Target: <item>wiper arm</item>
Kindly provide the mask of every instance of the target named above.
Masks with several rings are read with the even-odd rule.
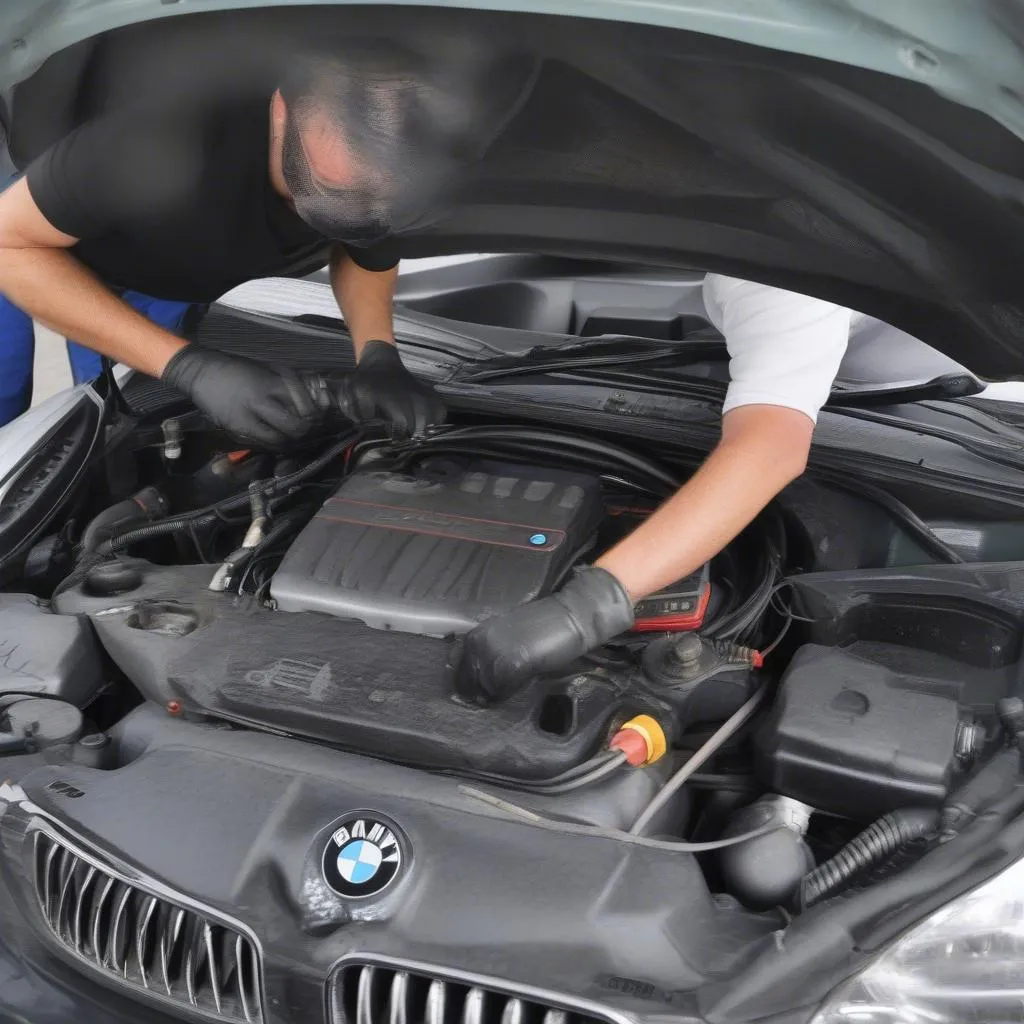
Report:
[[[723,342],[716,339],[697,339],[682,341],[666,341],[615,336],[597,338],[577,343],[558,346],[537,346],[520,353],[488,359],[468,365],[457,373],[453,380],[459,382],[476,383],[537,373],[591,369],[602,367],[633,367],[639,364],[667,363],[675,367],[712,360],[725,360],[726,352]]]
[[[928,381],[886,386],[869,385],[865,386],[843,385],[834,387],[825,408],[852,408],[909,403],[974,396],[986,389],[982,382],[969,373],[954,373],[939,376]]]

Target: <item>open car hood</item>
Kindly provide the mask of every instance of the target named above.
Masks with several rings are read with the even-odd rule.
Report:
[[[440,4],[344,6],[344,32],[422,40],[464,34],[479,44],[535,53],[540,71],[519,111],[434,222],[402,235],[403,257],[464,251],[532,251],[707,269],[755,279],[849,305],[900,326],[985,378],[1012,378],[1024,374],[1024,59],[1024,6],[1016,0],[939,0],[917,5],[858,0],[718,0],[472,3]],[[0,8],[0,84],[5,84],[12,150],[26,159],[66,128],[78,87],[99,68],[108,80],[135,84],[240,60],[339,24],[338,3],[307,6],[204,0],[201,15],[189,3],[134,0],[6,0]]]

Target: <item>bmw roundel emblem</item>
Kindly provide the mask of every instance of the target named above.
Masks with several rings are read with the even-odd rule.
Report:
[[[374,817],[362,813],[347,815],[329,837],[323,854],[322,869],[327,884],[339,895],[349,898],[364,898],[382,893],[395,879],[401,870],[403,859],[402,843],[393,827]]]

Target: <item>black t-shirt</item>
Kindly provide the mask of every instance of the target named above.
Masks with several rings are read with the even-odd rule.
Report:
[[[80,240],[71,251],[108,284],[166,299],[207,303],[244,281],[267,276],[305,276],[326,264],[332,244],[307,226],[272,188],[269,176],[269,94],[252,100],[117,111],[82,125],[36,159],[25,172],[30,192],[44,216],[57,229]],[[399,261],[387,243],[369,248],[348,250],[359,265],[375,272],[391,268]]]

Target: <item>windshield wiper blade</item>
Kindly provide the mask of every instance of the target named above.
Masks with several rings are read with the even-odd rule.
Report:
[[[826,408],[855,408],[969,397],[979,394],[985,389],[985,385],[970,373],[953,373],[943,375],[924,382],[902,383],[887,386],[869,385],[865,386],[841,385],[833,390],[826,404]]]
[[[631,367],[641,364],[647,365],[664,362],[676,367],[712,360],[725,360],[727,355],[724,343],[716,339],[698,339],[675,341],[615,336],[603,337],[577,343],[557,346],[538,346],[522,352],[485,360],[468,365],[452,379],[457,382],[478,383],[518,376],[559,371],[587,370],[602,367]]]

